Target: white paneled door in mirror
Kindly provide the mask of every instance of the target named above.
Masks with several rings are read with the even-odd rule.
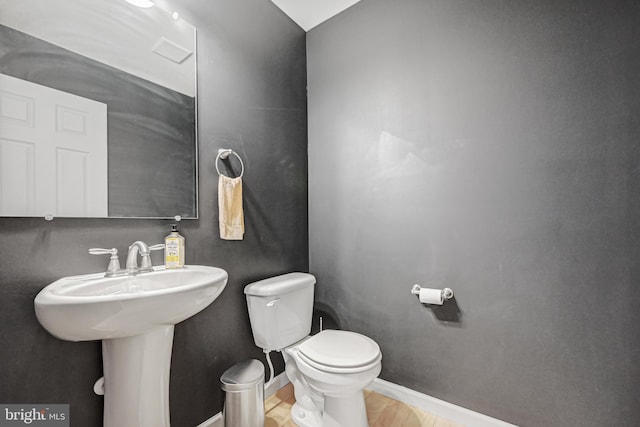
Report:
[[[107,149],[107,105],[102,103],[8,76],[0,74],[0,216],[25,216],[104,217],[108,216]]]

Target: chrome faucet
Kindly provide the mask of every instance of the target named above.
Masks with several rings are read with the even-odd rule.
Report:
[[[127,275],[135,275],[139,273],[149,272],[153,271],[153,268],[150,256],[150,251],[155,250],[164,249],[164,244],[158,244],[149,247],[147,244],[141,241],[135,241],[129,248],[126,263],[126,268],[125,270]],[[139,253],[141,256],[141,263],[138,268],[137,259]]]
[[[153,270],[150,258],[150,251],[148,245],[141,241],[137,241],[129,246],[126,264],[126,274],[133,275],[144,272],[152,271]],[[137,261],[138,254],[139,252],[142,258],[141,265],[139,268]]]

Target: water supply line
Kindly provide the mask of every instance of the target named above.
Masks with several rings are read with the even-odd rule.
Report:
[[[264,354],[265,352],[267,362],[269,367],[270,375],[269,380],[266,382],[265,387],[268,387],[274,379],[274,369],[270,356],[270,350],[263,349]]]

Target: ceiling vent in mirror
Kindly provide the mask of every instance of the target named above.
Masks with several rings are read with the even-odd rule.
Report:
[[[179,64],[189,57],[193,52],[173,42],[162,37],[153,47],[152,50],[153,52],[170,60]]]

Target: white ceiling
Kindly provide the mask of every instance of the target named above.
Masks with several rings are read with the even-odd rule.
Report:
[[[307,31],[319,24],[339,13],[361,0],[271,0],[301,27]]]

